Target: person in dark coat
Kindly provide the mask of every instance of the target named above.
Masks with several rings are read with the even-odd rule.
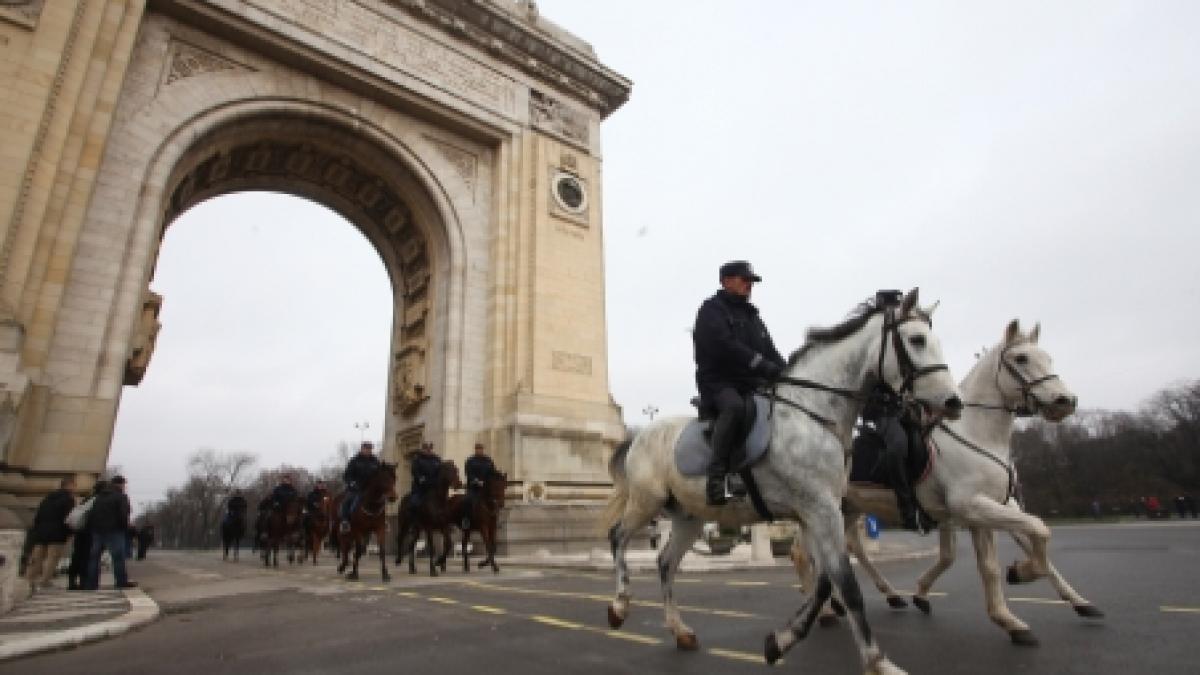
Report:
[[[138,529],[137,542],[137,560],[145,560],[148,548],[153,544],[155,536],[154,531],[154,525],[146,524]]]
[[[442,460],[433,450],[433,444],[425,441],[420,448],[409,455],[412,481],[409,497],[409,505],[411,509],[418,509],[426,493],[433,483],[441,466]]]
[[[271,503],[271,507],[276,510],[280,509],[292,500],[299,497],[298,492],[294,486],[292,477],[290,473],[284,473],[280,478],[280,483],[273,490],[269,498]]]
[[[485,447],[482,443],[475,443],[474,448],[474,454],[466,460],[464,467],[466,478],[466,497],[468,504],[466,512],[469,514],[473,512],[474,502],[481,494],[488,478],[501,476],[500,472],[496,468],[494,463],[487,453]]]
[[[84,523],[81,529],[74,533],[71,557],[68,569],[68,590],[86,590],[88,565],[92,543],[91,532],[88,525],[89,517]],[[107,489],[107,482],[98,480],[93,487],[93,491],[87,498],[93,498],[102,491]]]
[[[76,504],[74,495],[75,481],[74,477],[65,477],[60,482],[60,488],[48,494],[41,502],[35,514],[30,536],[32,547],[26,572],[26,577],[33,590],[50,587],[61,555],[71,532],[64,521]]]
[[[731,261],[721,266],[718,274],[722,289],[702,303],[697,313],[693,334],[696,377],[703,412],[715,416],[711,437],[713,456],[707,471],[706,495],[709,505],[724,505],[727,500],[725,477],[729,470],[730,455],[743,432],[742,418],[745,407],[744,397],[782,373],[786,363],[777,350],[757,309],[750,301],[753,284],[762,281],[747,261]]]
[[[350,531],[350,516],[357,507],[363,488],[380,467],[380,459],[373,454],[373,443],[365,441],[361,443],[359,452],[353,457],[349,461],[343,475],[343,480],[346,486],[346,492],[341,504],[340,523],[340,532],[345,533]]]
[[[126,557],[125,538],[129,523],[131,508],[125,489],[126,481],[122,475],[112,477],[105,489],[97,493],[94,503],[89,514],[88,525],[92,535],[92,543],[89,557],[87,582],[85,588],[96,591],[99,587],[100,559],[103,551],[107,549],[112,560],[116,588],[135,588],[137,584],[128,580],[125,563]]]

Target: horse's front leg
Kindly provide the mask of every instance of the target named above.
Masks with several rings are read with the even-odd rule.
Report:
[[[379,547],[379,554],[381,566],[381,577],[384,582],[390,581],[390,576],[386,564],[386,553],[385,549],[386,533],[386,525],[382,525],[376,529],[376,537]]]
[[[863,538],[863,530],[862,523],[865,517],[860,515],[846,520],[845,534],[849,551],[854,555],[859,562],[862,569],[866,571],[879,591],[885,596],[890,607],[898,609],[907,607],[907,602],[881,573],[866,553]]]
[[[351,568],[351,572],[347,575],[347,579],[352,580],[359,580],[358,569],[363,550],[365,546],[359,539],[358,536],[352,536],[353,556],[353,560]],[[369,536],[369,531],[366,536]]]
[[[485,524],[480,538],[483,538],[485,547],[487,551],[487,561],[490,565],[494,573],[498,574],[499,570],[498,566],[495,560],[497,545],[497,527],[496,522],[494,519]]]
[[[1008,572],[1009,583],[1018,583],[1029,582],[1047,575],[1050,567],[1047,553],[1050,531],[1041,519],[1021,511],[1015,503],[1001,504],[984,495],[976,494],[958,508],[952,508],[957,515],[970,526],[974,526],[995,530],[1004,530],[1025,535],[1028,545],[1029,559],[1013,565]]]
[[[463,563],[463,572],[469,572],[470,570],[468,552],[469,541],[472,529],[469,526],[462,529],[461,551]]]
[[[983,585],[987,612],[992,621],[1006,631],[1014,644],[1022,646],[1036,646],[1039,642],[1028,626],[1010,611],[1005,600],[993,534],[990,529],[972,526],[969,529],[976,552],[977,564]]]
[[[438,577],[436,552],[434,548],[433,539],[433,531],[432,527],[425,527],[427,552],[429,557],[430,571],[430,577]]]
[[[1104,613],[1072,588],[1050,562],[1048,576],[1060,597],[1071,605],[1078,615],[1089,618],[1102,618]],[[1011,535],[1014,540],[1027,554],[1031,554],[1031,544],[1023,534],[1012,532]]]
[[[657,557],[657,567],[664,600],[664,609],[666,625],[675,637],[678,649],[691,651],[699,648],[698,640],[693,630],[684,623],[675,600],[673,592],[673,581],[682,559],[699,536],[703,528],[703,521],[686,515],[672,517],[672,524],[669,540]]]
[[[802,531],[798,531],[793,543],[790,556],[799,579],[802,593],[813,593],[817,585],[817,576],[815,570],[815,565],[806,548]],[[832,627],[838,625],[840,615],[844,614],[844,608],[838,605],[839,611],[835,611],[833,604],[837,602],[831,595],[829,602],[823,603],[820,607],[817,621],[821,627]]]
[[[952,523],[944,521],[938,525],[939,543],[939,549],[938,558],[930,568],[918,578],[915,592],[913,598],[913,603],[923,612],[927,614],[931,612],[931,605],[928,599],[928,595],[934,583],[955,561],[957,544],[956,540],[957,526]]]
[[[861,590],[856,580],[847,554],[843,519],[840,510],[840,495],[829,494],[807,509],[798,504],[795,512],[808,515],[804,520],[807,549],[814,559],[819,575],[815,591],[784,629],[771,632],[765,640],[764,655],[768,664],[773,664],[798,641],[806,637],[817,617],[822,604],[829,600],[835,587],[849,615],[849,623],[860,652],[860,657],[867,673],[882,673],[891,675],[905,672],[889,660],[875,642],[866,618]]]
[[[439,564],[441,571],[445,572],[447,568],[447,557],[452,554],[453,549],[451,533],[451,526],[447,523],[442,530],[443,540],[443,549],[439,560]]]

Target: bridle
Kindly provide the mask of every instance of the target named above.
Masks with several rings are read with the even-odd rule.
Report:
[[[1001,405],[966,402],[963,406],[988,409],[1001,410],[1019,417],[1027,417],[1036,415],[1044,405],[1033,392],[1033,388],[1053,379],[1058,379],[1058,375],[1053,373],[1031,380],[1024,375],[1007,357],[1008,351],[1017,345],[1010,345],[1002,349],[999,355],[995,376],[996,387],[1002,398]],[[1001,369],[1006,370],[1018,384],[1021,395],[1021,404],[1016,407],[1009,407],[1003,403],[1004,394],[1000,382]]]
[[[932,326],[930,318],[919,312],[911,312],[902,317],[897,317],[893,307],[887,307],[884,314],[877,372],[882,387],[899,399],[912,393],[917,379],[933,373],[950,370],[944,362],[918,368],[906,349],[899,331],[900,326],[910,321],[921,320]],[[835,394],[856,402],[863,403],[868,399],[859,391],[831,386],[805,379],[781,375],[776,378],[767,398],[800,410],[831,432],[836,429],[836,423],[800,403],[779,395],[775,387],[781,383]],[[899,391],[895,391],[883,379],[883,366],[888,347],[889,337],[903,378]]]

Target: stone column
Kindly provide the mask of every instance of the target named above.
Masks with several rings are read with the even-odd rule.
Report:
[[[774,558],[771,548],[770,537],[770,526],[766,523],[755,524],[751,528],[751,561],[757,563],[772,563]]]

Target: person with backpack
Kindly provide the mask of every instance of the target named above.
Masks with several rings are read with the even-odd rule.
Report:
[[[30,537],[33,546],[25,576],[33,590],[52,587],[52,582],[61,554],[72,532],[66,523],[67,517],[75,506],[75,498],[73,494],[75,483],[74,477],[68,476],[60,480],[60,488],[47,495],[39,505],[35,515]]]
[[[92,543],[89,555],[86,589],[96,591],[99,587],[100,557],[105,548],[110,552],[117,589],[134,588],[138,585],[128,580],[125,563],[126,556],[125,539],[129,523],[131,507],[125,492],[126,479],[118,474],[112,478],[104,489],[97,492],[94,503],[88,517],[88,526],[92,535]]]

